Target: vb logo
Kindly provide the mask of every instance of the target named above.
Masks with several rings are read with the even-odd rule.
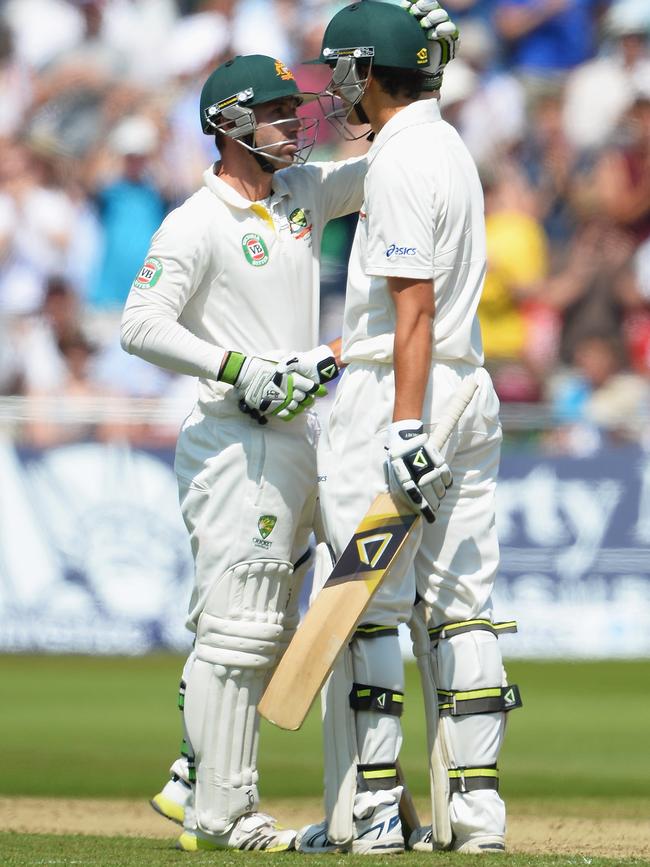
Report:
[[[393,537],[393,533],[382,533],[371,536],[367,536],[361,539],[357,539],[357,549],[359,558],[361,562],[374,568],[378,563],[390,542]]]

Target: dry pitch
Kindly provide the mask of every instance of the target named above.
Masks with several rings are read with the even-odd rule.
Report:
[[[650,818],[617,817],[609,812],[604,816],[602,806],[591,803],[573,803],[569,809],[554,810],[551,805],[525,802],[509,810],[508,850],[513,853],[580,855],[650,860]],[[23,833],[78,834],[164,838],[168,838],[171,844],[178,834],[178,827],[156,815],[146,802],[138,800],[96,799],[52,799],[24,798],[0,798],[0,813],[3,830]],[[278,817],[288,827],[299,827],[320,817],[320,801],[301,799],[299,804],[292,800],[280,800],[264,803],[264,808]],[[426,815],[426,802],[417,800],[421,815]]]

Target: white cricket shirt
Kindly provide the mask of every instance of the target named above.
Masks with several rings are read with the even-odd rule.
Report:
[[[437,99],[424,99],[399,110],[379,132],[369,152],[364,197],[349,264],[343,331],[343,358],[345,362],[357,361],[392,362],[396,313],[386,280],[387,276],[433,280],[435,303],[432,352],[434,360],[462,360],[478,366],[484,362],[477,311],[484,278],[486,262],[483,192],[473,160],[454,128],[441,119]]]
[[[318,345],[320,266],[319,257],[323,229],[329,220],[360,209],[367,160],[363,157],[336,163],[318,163],[287,168],[274,174],[271,197],[266,204],[249,202],[209,169],[204,174],[204,186],[168,216],[154,236],[145,262],[129,293],[122,320],[122,345],[127,351],[169,369],[199,377],[199,401],[205,410],[232,390],[230,386],[216,381],[225,350],[235,350],[277,360],[293,351],[306,351]]]

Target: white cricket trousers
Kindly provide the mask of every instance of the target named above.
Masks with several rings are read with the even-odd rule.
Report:
[[[393,626],[409,620],[416,590],[432,610],[432,624],[491,616],[491,594],[500,557],[495,522],[495,488],[502,435],[498,418],[499,402],[487,371],[467,364],[434,363],[426,390],[423,418],[426,431],[432,431],[465,376],[473,374],[480,386],[443,451],[455,479],[443,500],[434,525],[422,521],[421,540],[412,568],[405,574],[392,576],[378,591],[362,622]],[[387,437],[394,405],[394,372],[391,364],[355,363],[347,367],[336,393],[327,431],[319,449],[319,495],[326,536],[338,557],[375,496],[386,489],[385,469]]]
[[[190,537],[195,566],[195,586],[189,607],[187,625],[193,632],[211,587],[233,565],[261,559],[283,560],[295,564],[308,550],[316,499],[316,449],[319,431],[317,418],[309,413],[290,422],[272,419],[267,425],[260,425],[238,411],[224,405],[221,416],[207,416],[197,406],[185,422],[177,444],[175,464],[182,515]]]

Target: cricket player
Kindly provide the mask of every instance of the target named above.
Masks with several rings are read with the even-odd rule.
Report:
[[[181,692],[187,755],[173,763],[171,780],[153,801],[157,810],[186,826],[178,845],[185,850],[232,848],[280,851],[292,847],[296,832],[279,829],[271,817],[258,811],[257,767],[258,721],[256,706],[267,678],[297,624],[300,583],[310,561],[309,543],[316,497],[317,417],[306,409],[338,373],[335,348],[318,345],[320,243],[327,221],[360,208],[366,159],[303,165],[314,141],[316,121],[299,119],[296,110],[309,96],[299,93],[293,74],[281,61],[263,55],[238,56],[218,67],[205,82],[200,101],[202,131],[215,137],[221,159],[205,172],[203,187],[163,220],[125,305],[121,334],[124,349],[162,367],[198,377],[198,400],[179,435],[175,463],[182,513],[190,537],[196,577],[186,625],[195,633],[194,650],[184,669]]]
[[[369,154],[363,201],[349,264],[344,320],[342,357],[346,365],[319,455],[320,499],[327,540],[338,558],[373,499],[386,486],[423,516],[416,559],[395,570],[373,599],[350,646],[323,692],[326,821],[300,830],[295,844],[298,851],[318,853],[342,849],[362,854],[399,853],[406,847],[397,811],[402,789],[395,769],[400,747],[404,681],[397,626],[410,621],[425,691],[430,744],[442,758],[433,793],[434,828],[418,829],[410,842],[417,849],[448,848],[465,853],[504,852],[505,807],[498,793],[497,761],[508,710],[520,704],[517,689],[506,684],[498,643],[499,632],[515,626],[493,623],[491,596],[499,559],[495,520],[495,486],[501,442],[498,399],[485,369],[476,311],[484,280],[486,257],[482,191],[475,165],[455,130],[441,119],[437,97],[444,63],[453,56],[454,40],[430,42],[421,23],[405,8],[369,0],[343,8],[329,21],[319,58],[333,69],[328,91],[340,104],[334,112],[339,124],[345,112],[349,126],[370,123],[375,135]],[[441,455],[430,443],[430,432],[465,378],[474,376],[479,387]]]

